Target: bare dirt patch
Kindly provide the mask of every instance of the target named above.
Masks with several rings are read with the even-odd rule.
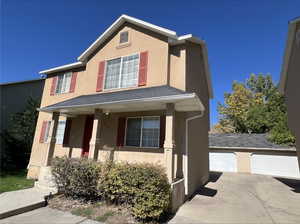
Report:
[[[104,202],[92,202],[88,201],[78,200],[67,198],[63,195],[57,195],[52,198],[48,200],[48,206],[51,208],[70,212],[75,215],[83,216],[97,221],[104,222],[108,224],[131,223],[138,223],[131,215],[128,208],[124,206],[109,205]]]

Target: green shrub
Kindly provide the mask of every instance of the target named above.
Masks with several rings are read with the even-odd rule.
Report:
[[[171,199],[171,188],[163,168],[159,166],[151,164],[141,164],[113,163],[109,162],[105,163],[99,163],[86,159],[73,159],[65,157],[63,158],[55,158],[52,162],[52,172],[59,190],[67,196],[75,198],[80,198],[89,200],[104,199],[108,202],[114,204],[127,204],[131,209],[132,215],[136,218],[143,221],[150,220],[157,220],[163,216],[168,210]]]
[[[276,123],[276,124],[271,130],[268,135],[268,140],[269,140],[277,144],[293,146],[295,145],[295,137],[291,132],[288,127],[287,122],[287,116],[285,116],[285,117]]]
[[[168,210],[171,198],[170,186],[164,171],[160,166],[149,164],[137,164],[119,163],[112,166],[105,180],[100,184],[102,188],[104,198],[109,202],[118,204],[125,203],[131,206],[132,213],[135,218],[142,220],[157,220]]]
[[[57,158],[53,159],[52,164],[52,172],[57,185],[60,192],[61,192],[68,196],[75,198],[81,198],[89,200],[97,198],[98,194],[97,188],[97,184],[101,171],[101,164],[87,159],[77,159],[64,157],[62,158]]]

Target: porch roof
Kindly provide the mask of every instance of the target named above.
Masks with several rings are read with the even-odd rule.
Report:
[[[93,113],[95,109],[103,109],[104,112],[123,112],[138,111],[159,110],[166,109],[166,103],[175,103],[175,110],[180,111],[204,111],[204,106],[196,94],[187,92],[166,85],[162,86],[135,89],[113,92],[103,93],[88,95],[83,95],[48,106],[39,109],[39,111],[48,112],[59,112],[63,114],[82,114]]]

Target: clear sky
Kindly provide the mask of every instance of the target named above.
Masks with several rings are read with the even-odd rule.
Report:
[[[77,57],[109,26],[122,14],[126,14],[175,31],[180,35],[191,33],[203,39],[207,42],[214,93],[215,97],[211,102],[211,124],[217,123],[217,102],[223,102],[223,93],[231,90],[231,85],[234,80],[243,81],[251,73],[271,73],[275,81],[278,81],[281,67],[288,26],[288,21],[300,15],[300,0],[218,0],[178,1],[174,0],[126,1],[76,0],[1,0],[1,33],[0,37],[1,43],[1,54],[0,61],[1,73],[0,82],[7,82],[39,78],[38,71],[65,64],[75,62]]]

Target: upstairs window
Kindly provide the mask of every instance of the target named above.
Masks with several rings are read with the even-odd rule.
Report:
[[[160,117],[137,117],[133,118],[127,118],[126,133],[126,137],[125,146],[143,147],[159,148],[160,138]]]
[[[128,31],[124,31],[126,32],[121,32],[120,35],[120,42],[119,43],[121,44],[129,42],[128,41],[128,34],[129,36]]]
[[[133,87],[138,85],[138,81],[139,61],[139,54],[134,54],[134,55],[118,58],[107,61],[105,79],[104,89],[124,88]]]
[[[64,93],[68,93],[70,90],[72,75],[72,73],[70,72],[68,73],[66,73],[62,75],[59,75],[57,81],[56,85],[56,89],[55,93],[58,94]]]

